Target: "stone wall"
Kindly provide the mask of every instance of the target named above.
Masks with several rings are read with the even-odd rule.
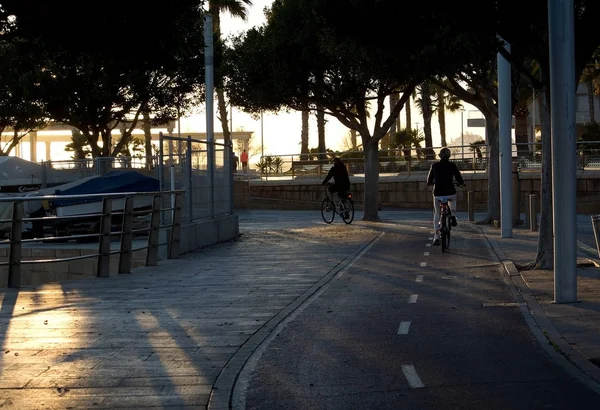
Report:
[[[320,180],[314,178],[298,179],[292,180],[270,181],[235,181],[234,194],[236,208],[307,209],[319,209],[320,203],[325,196],[325,190]],[[379,202],[381,206],[410,209],[432,209],[432,194],[431,187],[426,187],[426,173],[422,172],[407,176],[381,177],[379,183]],[[585,214],[600,213],[600,172],[581,172],[577,178],[577,212]],[[468,191],[472,191],[476,211],[486,210],[488,190],[487,173],[463,173]],[[524,213],[528,194],[540,194],[541,181],[539,171],[522,171],[517,174],[519,187],[519,199],[521,210]],[[364,179],[351,177],[351,189],[357,209],[361,209],[364,198]],[[467,211],[467,192],[458,187],[457,206],[460,211]]]

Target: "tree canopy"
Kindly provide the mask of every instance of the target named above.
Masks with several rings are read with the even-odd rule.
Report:
[[[39,2],[30,0],[4,1],[0,23],[4,23],[2,38],[8,42],[21,42],[38,63],[39,81],[34,84],[46,117],[50,120],[67,124],[79,129],[88,141],[94,156],[109,156],[121,152],[128,142],[142,112],[152,112],[157,123],[176,118],[177,102],[186,101],[182,96],[198,92],[203,80],[203,49],[201,0],[167,0],[159,9],[139,0],[123,2],[112,0],[95,4],[74,3],[69,1]],[[122,136],[115,145],[112,140],[112,131],[116,129],[121,130]]]

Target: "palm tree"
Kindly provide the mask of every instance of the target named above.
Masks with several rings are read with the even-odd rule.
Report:
[[[596,123],[595,114],[595,105],[594,100],[595,96],[600,95],[600,46],[594,54],[590,62],[583,72],[581,79],[581,82],[586,84],[588,91],[588,98],[589,120],[590,123]]]
[[[436,112],[438,116],[438,120],[440,129],[441,141],[441,146],[447,146],[446,127],[446,120],[445,115],[446,111],[453,113],[458,111],[463,107],[459,98],[452,94],[446,92],[445,89],[436,84],[432,84],[432,88],[434,112]],[[447,81],[447,79],[443,81]]]
[[[432,97],[432,85],[431,81],[427,80],[418,87],[420,91],[420,97],[416,100],[416,104],[420,109],[424,122],[423,127],[423,131],[425,139],[426,154],[426,158],[430,160],[436,158],[432,148],[433,147],[432,138],[431,122],[434,110],[434,107]]]
[[[247,15],[247,7],[252,5],[252,0],[209,0],[209,12],[213,18],[213,30],[215,38],[215,45],[221,46],[221,39],[220,12],[227,12],[232,16],[246,21]],[[215,79],[215,91],[217,95],[218,103],[218,119],[220,120],[223,131],[224,143],[227,144],[231,141],[231,131],[229,131],[227,105],[223,86],[223,82],[219,75],[219,71],[217,68]]]

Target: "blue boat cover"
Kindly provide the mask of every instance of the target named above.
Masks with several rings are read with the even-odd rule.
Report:
[[[90,194],[113,193],[138,192],[154,192],[160,190],[159,180],[149,177],[135,171],[112,171],[102,176],[91,178],[75,186],[70,186],[62,191],[59,186],[55,187],[55,195],[79,195]],[[101,201],[102,197],[94,197],[92,198],[71,199],[59,200],[52,200],[51,205],[55,207],[84,203]]]

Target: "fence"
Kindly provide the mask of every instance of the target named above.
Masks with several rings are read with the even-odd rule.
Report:
[[[118,255],[117,273],[126,274],[131,272],[134,252],[145,250],[144,266],[156,266],[159,258],[159,247],[166,246],[168,259],[178,258],[180,253],[181,231],[181,215],[183,191],[169,191],[167,192],[143,192],[111,194],[67,195],[54,195],[0,198],[0,203],[11,212],[4,212],[0,224],[4,233],[9,238],[0,241],[0,249],[8,247],[8,252],[4,251],[0,261],[0,287],[17,287],[39,283],[33,276],[52,271],[51,265],[56,265],[60,274],[69,274],[65,264],[91,259],[95,260],[96,271],[95,276],[105,277],[111,275],[111,255]],[[98,242],[97,252],[79,252],[75,256],[35,258],[32,252],[32,245],[49,243],[56,248],[58,243],[70,241],[89,241]],[[87,211],[60,217],[51,204],[57,200],[71,200],[71,206],[84,206]],[[163,208],[161,197],[166,195],[174,197],[173,207]],[[58,235],[57,225],[67,227],[66,232],[79,232],[79,234]],[[30,211],[41,207],[47,211],[40,216],[28,216],[36,213]],[[119,239],[119,249],[111,250],[111,239]],[[147,236],[147,241],[134,241],[134,236]],[[77,271],[80,275],[91,273],[82,271],[79,267]],[[30,270],[23,270],[24,265],[30,265]],[[160,233],[169,231],[168,238]],[[168,212],[168,218],[160,217]],[[167,223],[160,222],[167,219]]]
[[[233,155],[231,145],[192,139],[190,136],[183,138],[160,135],[157,174],[162,190],[185,190],[184,219],[190,221],[217,217],[234,213],[233,186]]]
[[[263,157],[257,165],[258,171],[263,179],[291,179],[310,176],[323,177],[329,170],[333,153],[324,153],[269,155]],[[409,176],[412,172],[428,171],[432,163],[437,160],[437,154],[441,147],[423,148],[380,149],[379,154],[379,174],[395,174],[407,172]],[[480,172],[486,172],[489,164],[489,147],[484,144],[471,144],[463,146],[448,146],[452,152],[452,159],[457,165],[461,171]],[[514,161],[518,163],[521,169],[541,169],[541,143],[536,143],[512,144],[512,150]],[[578,142],[576,147],[578,171],[582,171],[600,169],[600,142]],[[338,154],[346,165],[350,173],[356,176],[364,175],[364,151],[349,151]]]

